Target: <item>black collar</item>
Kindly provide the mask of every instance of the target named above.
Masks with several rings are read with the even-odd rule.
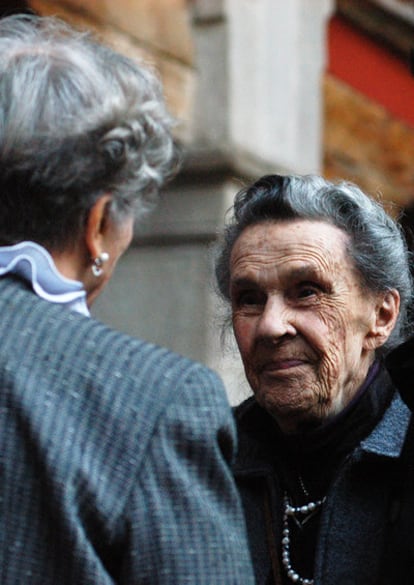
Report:
[[[387,355],[385,362],[392,379],[405,403],[414,411],[414,336],[399,346]]]

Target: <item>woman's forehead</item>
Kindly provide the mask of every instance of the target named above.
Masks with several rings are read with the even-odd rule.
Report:
[[[327,222],[310,220],[294,220],[281,222],[269,221],[248,226],[240,235],[234,244],[231,257],[232,261],[239,257],[260,255],[268,256],[291,253],[300,257],[301,253],[305,256],[315,254],[328,256],[340,253],[345,254],[348,237],[341,229]]]

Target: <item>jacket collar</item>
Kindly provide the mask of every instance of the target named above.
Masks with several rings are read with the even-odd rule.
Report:
[[[399,346],[387,355],[386,360],[386,366],[394,383],[398,389],[403,399],[413,411],[414,409],[414,388],[413,384],[414,368],[414,337],[412,337]]]
[[[398,458],[401,453],[410,420],[411,412],[397,392],[382,419],[370,435],[366,439],[361,442],[361,448],[365,452],[380,456],[394,458]]]

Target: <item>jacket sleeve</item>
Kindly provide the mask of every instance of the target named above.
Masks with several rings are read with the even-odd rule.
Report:
[[[201,366],[196,366],[181,381],[171,401],[160,415],[126,508],[129,541],[125,551],[121,584],[174,585],[252,585],[254,581],[241,506],[230,468],[235,448],[235,430],[231,412],[221,382],[213,372]]]

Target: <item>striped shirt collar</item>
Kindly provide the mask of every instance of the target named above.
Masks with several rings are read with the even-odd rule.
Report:
[[[31,241],[24,241],[13,246],[0,246],[0,276],[10,273],[21,277],[31,285],[33,290],[38,296],[47,301],[64,305],[69,309],[85,315],[90,316],[86,301],[86,293],[81,282],[67,278],[59,273],[49,252],[41,246]]]

